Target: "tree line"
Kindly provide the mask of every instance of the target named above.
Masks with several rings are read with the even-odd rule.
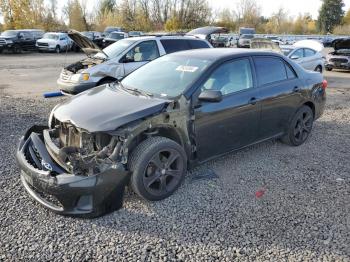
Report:
[[[345,14],[343,0],[322,0],[322,6],[319,11],[318,19],[314,20],[309,13],[301,13],[296,17],[289,16],[287,11],[281,8],[269,17],[262,16],[261,7],[256,0],[240,0],[234,9],[225,8],[220,10],[212,9],[207,0],[101,0],[93,11],[89,11],[84,0],[68,0],[62,10],[57,10],[57,0],[1,0],[0,5],[1,14],[5,23],[0,26],[0,30],[28,28],[40,28],[46,31],[61,31],[69,28],[81,31],[92,30],[103,31],[106,26],[120,26],[127,30],[154,31],[187,31],[194,28],[209,25],[223,26],[233,31],[238,31],[238,27],[254,27],[258,33],[279,34],[308,34],[325,33],[350,34],[350,9]]]

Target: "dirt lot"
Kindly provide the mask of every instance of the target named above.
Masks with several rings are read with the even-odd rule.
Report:
[[[90,220],[75,219],[56,215],[44,209],[29,198],[19,181],[19,170],[16,165],[14,155],[19,137],[34,123],[46,123],[48,115],[53,106],[66,98],[42,99],[43,91],[56,90],[55,82],[63,64],[77,60],[84,55],[71,53],[67,56],[49,54],[0,55],[0,90],[1,94],[0,129],[1,144],[0,153],[0,261],[45,261],[49,260],[68,261],[87,261],[91,260],[112,261],[211,261],[297,260],[350,261],[350,73],[337,71],[326,72],[325,76],[329,82],[327,108],[323,116],[315,123],[312,137],[301,147],[289,147],[277,141],[266,142],[226,156],[201,166],[188,174],[183,185],[174,195],[164,201],[151,203],[142,200],[130,192],[126,195],[124,208],[101,218]],[[255,194],[259,190],[265,193],[258,199]]]

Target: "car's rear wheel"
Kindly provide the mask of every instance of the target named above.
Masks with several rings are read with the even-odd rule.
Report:
[[[287,132],[287,133],[282,139],[283,142],[293,146],[298,146],[302,144],[306,141],[310,134],[312,130],[314,118],[312,109],[308,106],[305,105],[300,108],[295,114],[289,125]]]
[[[170,139],[163,137],[151,137],[139,144],[131,154],[129,162],[129,168],[132,173],[131,180],[131,187],[138,195],[147,200],[155,201],[164,199],[169,196],[179,187],[185,176],[187,165],[187,160],[186,155],[182,147],[177,143]]]
[[[315,69],[314,71],[321,73],[322,73],[322,66],[318,65]]]

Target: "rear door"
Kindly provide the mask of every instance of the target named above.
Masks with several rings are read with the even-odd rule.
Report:
[[[221,102],[205,102],[201,101],[195,102],[195,107],[194,111],[195,117],[195,132],[198,155],[201,162],[212,157],[253,143],[256,139],[258,133],[260,113],[260,104],[256,103],[257,89],[254,84],[252,70],[252,63],[250,58],[235,59],[220,65],[211,73],[201,86],[201,91],[209,89],[214,90],[220,90],[224,96]]]
[[[153,40],[148,40],[150,41],[144,41],[136,45],[129,50],[126,55],[125,54],[119,62],[123,62],[125,75],[129,74],[130,73],[145,64],[159,57],[159,52],[157,42]]]
[[[28,50],[33,50],[35,47],[35,42],[34,35],[32,33],[28,32],[23,32],[23,37],[24,35],[23,42],[23,49]]]
[[[302,101],[302,97],[300,92],[302,88],[302,83],[293,69],[286,61],[279,57],[275,56],[255,56],[254,61],[258,82],[259,98],[261,105],[261,124],[259,134],[259,138],[260,140],[280,135],[284,132],[289,120]]]

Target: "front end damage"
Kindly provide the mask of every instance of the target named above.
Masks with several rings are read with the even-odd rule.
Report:
[[[164,136],[174,140],[183,146],[188,156],[195,156],[196,149],[194,139],[190,134],[194,134],[189,108],[190,102],[183,97],[175,102],[168,103],[159,113],[133,121],[111,131],[92,132],[78,127],[69,121],[60,122],[52,113],[50,117],[49,126],[32,126],[21,139],[16,157],[21,170],[21,179],[25,188],[32,198],[45,207],[59,214],[83,217],[96,217],[118,209],[122,207],[124,190],[129,181],[130,173],[127,168],[128,158],[132,150],[142,141],[151,136]]]
[[[103,134],[92,135],[81,131],[72,126],[65,124],[60,124],[51,129],[44,126],[32,126],[21,139],[16,157],[21,170],[21,180],[25,188],[32,198],[45,207],[59,214],[84,217],[96,217],[118,209],[122,207],[124,190],[129,175],[121,162],[120,155],[122,142],[115,137],[110,138]]]

